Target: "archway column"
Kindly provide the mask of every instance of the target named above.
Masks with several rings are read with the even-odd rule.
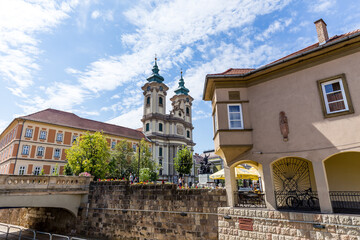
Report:
[[[237,199],[235,199],[235,195],[234,192],[237,191],[237,186],[235,176],[235,167],[233,166],[231,167],[226,164],[225,163],[224,169],[225,179],[226,195],[227,193],[228,206],[230,207],[234,207],[237,202]]]
[[[262,180],[262,184],[263,184],[265,192],[265,196],[266,204],[268,209],[276,209],[276,202],[273,184],[272,177],[272,171],[271,167],[269,163],[267,163],[263,165],[262,170],[263,175],[261,176]]]
[[[312,162],[314,173],[317,189],[320,207],[322,213],[332,213],[333,211],[331,202],[329,194],[329,189],[327,180],[326,175],[325,167],[321,161],[315,161],[317,162]]]

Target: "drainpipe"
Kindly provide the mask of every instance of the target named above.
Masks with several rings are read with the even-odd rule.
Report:
[[[20,146],[21,139],[23,130],[24,124],[26,121],[27,120],[23,120],[22,129],[21,127],[21,132],[19,140],[19,143],[16,156],[15,161],[13,172],[13,175],[15,175],[15,171],[18,157]],[[18,119],[18,123],[19,125],[19,121]]]

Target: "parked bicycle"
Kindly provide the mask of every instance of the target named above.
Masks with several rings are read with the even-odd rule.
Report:
[[[312,189],[310,188],[300,193],[296,191],[289,191],[289,194],[293,194],[296,196],[290,196],[286,198],[286,203],[289,208],[293,208],[293,209],[297,208],[301,206],[306,206],[306,205],[312,209],[313,209],[317,208],[319,204],[319,200],[317,197],[313,197],[312,194]]]

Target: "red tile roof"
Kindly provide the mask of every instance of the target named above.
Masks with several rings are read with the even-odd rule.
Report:
[[[134,129],[132,129],[116,125],[106,123],[88,119],[82,118],[78,116],[73,113],[61,111],[53,109],[47,109],[25,116],[20,117],[18,118],[35,121],[57,125],[75,128],[81,129],[87,131],[102,131],[106,134],[110,134],[122,137],[125,137],[139,140],[145,137],[143,133]]]
[[[286,56],[276,60],[262,67],[259,68],[261,68],[265,67],[269,65],[275,64],[281,61],[285,61],[290,58],[295,56],[315,49],[319,47],[319,43],[316,43],[297,51]],[[237,69],[231,68],[222,73],[213,74],[209,74],[206,76],[223,75],[241,75],[249,73],[254,70],[258,70],[256,69],[242,68]],[[358,29],[351,32],[340,35],[336,35],[330,38],[329,39],[326,43],[321,45],[322,46],[324,46],[329,45],[335,41],[355,34],[360,33],[360,29]]]

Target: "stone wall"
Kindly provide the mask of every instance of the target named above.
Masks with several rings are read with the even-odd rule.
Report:
[[[177,189],[175,185],[162,184],[150,185],[130,185],[126,182],[92,182],[90,186],[89,202],[80,212],[77,221],[77,234],[99,239],[214,239],[218,239],[218,223],[217,208],[226,206],[226,195],[224,189],[189,189],[187,190]]]
[[[11,208],[9,209],[0,209],[0,222],[3,223],[11,224],[25,227],[26,228],[35,229],[39,231],[55,233],[64,234],[71,234],[75,232],[75,228],[76,218],[73,214],[68,211],[64,209],[56,208]]]
[[[325,239],[332,240],[356,240],[360,239],[360,215],[323,214],[284,212],[265,210],[255,210],[224,207],[218,208],[219,218],[219,240],[251,240],[255,239],[278,240],[295,240],[316,239],[321,240]],[[231,217],[229,220],[219,215],[226,215]]]

